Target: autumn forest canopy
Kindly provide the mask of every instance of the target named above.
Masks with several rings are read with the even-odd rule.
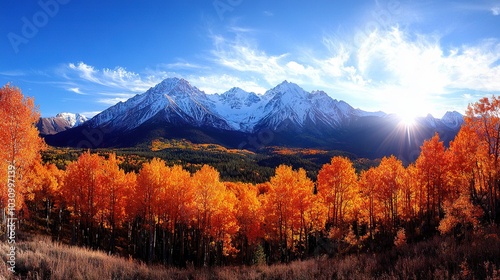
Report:
[[[393,156],[382,158],[379,165],[358,172],[349,158],[337,155],[320,168],[315,181],[310,178],[304,169],[283,165],[278,166],[268,182],[260,183],[226,182],[214,167],[206,165],[195,171],[189,171],[180,165],[170,165],[158,157],[146,162],[136,171],[121,169],[122,159],[112,152],[107,154],[86,151],[63,169],[42,160],[41,152],[47,148],[34,125],[40,116],[33,100],[24,96],[18,88],[6,85],[0,89],[0,166],[2,181],[0,188],[0,206],[6,214],[10,203],[7,187],[9,165],[15,165],[16,198],[15,203],[19,232],[48,234],[55,240],[139,259],[147,262],[182,266],[191,263],[197,266],[286,262],[316,256],[379,251],[418,242],[434,235],[452,236],[459,242],[484,233],[487,228],[496,227],[500,221],[500,97],[484,97],[468,107],[463,125],[454,140],[446,148],[438,134],[425,141],[415,162],[405,166],[401,160]],[[6,223],[4,213],[0,231],[5,239]]]

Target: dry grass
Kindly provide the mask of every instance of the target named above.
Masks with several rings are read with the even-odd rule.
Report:
[[[150,266],[131,260],[106,255],[105,253],[53,243],[49,239],[40,237],[17,244],[16,274],[9,273],[5,260],[5,254],[1,253],[4,262],[0,264],[0,279],[208,279],[339,279],[500,279],[500,240],[497,234],[485,234],[467,243],[458,243],[450,238],[439,237],[412,245],[407,245],[379,254],[371,254],[351,255],[335,258],[322,257],[285,264],[250,266],[233,266],[210,268],[195,268],[191,266],[185,269]],[[8,244],[0,243],[0,252],[7,252]]]
[[[179,279],[181,275],[182,271],[177,269],[170,269],[162,267],[150,266],[130,260],[109,256],[104,253],[81,248],[53,243],[47,239],[41,238],[37,238],[32,241],[21,242],[17,245],[16,268],[16,275],[12,275],[8,270],[4,262],[0,266],[0,274],[7,279],[19,279],[23,278],[32,279],[141,279]],[[5,252],[8,248],[7,243],[0,243],[0,251]]]

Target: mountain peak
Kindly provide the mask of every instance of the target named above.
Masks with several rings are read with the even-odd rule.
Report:
[[[54,117],[40,118],[36,125],[37,128],[42,135],[48,135],[55,134],[59,132],[64,131],[73,127],[79,126],[86,122],[87,118],[81,114],[75,113],[61,112],[63,113],[59,113]]]
[[[284,80],[284,81],[277,85],[275,88],[289,88],[298,87],[300,88],[297,84],[290,82],[286,80]]]
[[[277,94],[285,96],[297,96],[303,98],[305,98],[309,93],[307,92],[298,85],[294,83],[289,82],[286,80],[281,83],[277,85],[277,86],[266,92],[267,96],[269,94],[273,96]]]
[[[186,80],[182,78],[173,77],[167,78],[155,86],[150,89],[146,92],[155,95],[159,95],[180,96],[199,95],[204,93],[195,87],[194,87]]]
[[[246,95],[249,93],[244,90],[238,87],[234,87],[224,93],[222,94],[227,95],[235,95],[233,96],[240,95]]]
[[[463,118],[463,115],[460,113],[456,111],[447,111],[443,116],[442,118],[445,119],[443,118],[452,117],[459,117]]]
[[[63,113],[58,113],[56,116],[56,118],[60,118],[66,120],[69,124],[71,127],[78,126],[87,121],[87,118],[81,114],[75,113],[61,112]]]
[[[461,126],[463,124],[464,120],[463,115],[456,111],[447,111],[441,119],[441,120],[444,124],[450,128],[457,128]]]

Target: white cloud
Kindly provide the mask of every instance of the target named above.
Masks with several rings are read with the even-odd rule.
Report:
[[[71,62],[68,66],[70,69],[78,72],[81,78],[82,78],[95,83],[102,84],[94,75],[95,75],[97,71],[91,66],[88,65],[82,62],[81,62],[76,65],[72,63]]]
[[[333,49],[328,42],[324,42],[326,47],[330,50],[330,55],[326,57],[317,57],[309,54],[298,60],[292,58],[292,53],[284,53],[272,55],[251,45],[243,39],[241,34],[237,34],[235,40],[230,40],[220,36],[213,36],[215,49],[211,51],[216,63],[229,69],[234,70],[240,73],[254,73],[267,82],[267,86],[273,86],[285,80],[289,80],[301,84],[312,84],[321,86],[328,83],[332,78],[337,78],[344,77],[358,81],[362,80],[357,74],[355,69],[346,65],[351,55],[344,49]]]
[[[282,62],[287,55],[288,54],[272,55],[268,55],[266,52],[259,50],[253,48],[246,43],[237,41],[230,41],[220,36],[216,36],[214,39],[215,48],[212,52],[216,62],[221,65],[240,72],[251,72],[259,74],[265,74],[264,78],[268,83],[273,84],[286,79],[286,73],[283,68]]]
[[[95,100],[99,103],[107,105],[114,105],[119,102],[124,102],[126,101],[135,95],[136,94],[130,93],[124,93],[112,92],[109,92],[105,93],[99,93],[99,97]]]
[[[9,71],[2,71],[0,72],[0,76],[9,76],[13,77],[24,76],[27,74],[23,71],[17,70],[13,70]]]
[[[78,87],[73,87],[75,88],[68,88],[69,91],[82,95],[86,95],[83,93],[82,93]]]
[[[491,10],[492,14],[495,16],[496,16],[500,15],[500,6],[494,6],[496,7],[492,7]]]
[[[158,70],[161,69],[206,69],[206,67],[200,65],[187,62],[177,62],[173,63],[165,64],[160,64],[157,66]]]
[[[96,115],[102,112],[103,111],[89,111],[87,112],[81,112],[80,114],[84,116],[88,119],[90,119]]]
[[[428,92],[441,93],[445,85],[449,83],[449,79],[443,65],[443,54],[439,46],[433,38],[417,38],[413,41],[405,34],[396,28],[391,31],[382,33],[376,31],[369,35],[365,41],[356,52],[358,63],[358,69],[363,76],[374,81],[373,86],[381,86],[388,84],[399,87],[403,90],[423,93]]]
[[[497,62],[500,58],[500,43],[496,40],[487,40],[477,45],[463,45],[459,47],[448,49],[442,46],[439,37],[406,33],[396,28],[388,32],[373,32],[360,47],[356,52],[358,60],[358,69],[365,79],[370,79],[369,89],[376,93],[377,98],[389,100],[401,97],[408,100],[415,98],[428,101],[429,108],[423,108],[442,114],[442,108],[450,107],[450,103],[456,102],[455,110],[464,111],[464,107],[462,99],[449,96],[466,90],[496,92],[500,91],[500,67]],[[447,98],[440,98],[440,96],[447,96]]]
[[[114,98],[103,98],[97,99],[97,102],[102,103],[100,104],[111,105],[109,106],[117,104],[119,102],[124,102],[128,100],[130,98],[122,98],[116,97]]]
[[[151,76],[143,77],[136,73],[128,71],[122,67],[116,67],[112,69],[105,68],[101,70],[96,69],[92,66],[88,65],[83,62],[76,64],[72,63],[68,64],[68,69],[77,74],[82,79],[89,82],[107,87],[113,89],[123,89],[135,92],[143,92],[161,81],[160,79]]]
[[[190,83],[195,86],[202,90],[208,94],[221,93],[225,92],[233,87],[238,87],[246,91],[260,94],[264,93],[268,89],[261,86],[256,82],[249,79],[243,80],[237,77],[226,74],[220,75],[198,76],[191,76],[187,78]]]
[[[264,11],[263,12],[263,13],[265,16],[270,17],[274,16],[274,13],[270,11],[266,11],[268,10]]]
[[[141,75],[137,73],[128,71],[124,68],[119,66],[112,69],[107,68],[101,69],[97,69],[93,66],[87,64],[83,62],[76,63],[78,64],[70,63],[60,73],[66,80],[70,81],[72,86],[66,89],[72,92],[83,95],[90,95],[89,99],[100,104],[113,105],[121,101],[125,101],[138,93],[144,92],[151,87],[161,82],[164,78],[164,72],[154,71],[145,75]]]

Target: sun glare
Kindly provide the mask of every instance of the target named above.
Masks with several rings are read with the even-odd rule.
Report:
[[[401,124],[409,128],[415,125],[418,117],[421,116],[422,111],[429,107],[429,104],[426,104],[425,99],[421,96],[417,98],[412,96],[407,96],[403,99],[399,99],[397,103],[394,104],[394,111],[399,118]]]
[[[401,123],[405,125],[406,127],[410,127],[414,125],[415,124],[417,115],[411,112],[402,112],[397,114],[400,117],[401,121]]]

